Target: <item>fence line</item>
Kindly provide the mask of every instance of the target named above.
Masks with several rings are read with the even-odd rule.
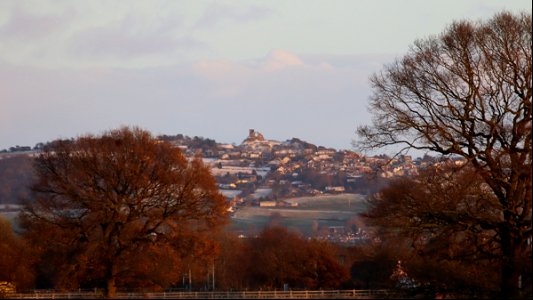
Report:
[[[305,290],[303,291],[226,291],[204,292],[186,292],[182,291],[178,292],[119,292],[115,295],[117,299],[372,299],[395,298],[402,298],[401,295],[393,291],[382,290]],[[9,299],[100,299],[104,297],[102,291],[80,292],[76,291],[70,292],[42,291],[36,291],[29,293],[18,293],[6,295]]]

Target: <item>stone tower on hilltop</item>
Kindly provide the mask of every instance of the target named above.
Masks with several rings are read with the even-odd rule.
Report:
[[[249,133],[248,137],[242,142],[244,143],[256,141],[263,141],[265,140],[263,135],[262,134],[258,132],[253,129],[249,129]]]

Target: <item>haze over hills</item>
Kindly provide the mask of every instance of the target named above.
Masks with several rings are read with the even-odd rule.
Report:
[[[162,135],[158,137],[180,148],[187,157],[200,154],[206,164],[210,165],[221,190],[236,205],[240,204],[261,205],[261,201],[275,201],[271,205],[284,205],[279,201],[292,197],[317,195],[325,193],[356,193],[367,194],[372,192],[381,185],[382,180],[396,176],[416,174],[419,168],[423,168],[435,161],[430,157],[413,159],[408,156],[400,156],[392,160],[385,155],[369,157],[352,151],[323,147],[295,138],[283,142],[269,139],[255,129],[250,129],[247,135],[239,145],[219,143],[212,139],[200,137],[190,137],[182,134],[172,135]],[[25,146],[16,146],[0,151],[0,203],[20,203],[21,199],[28,196],[27,186],[32,182],[31,158],[46,144],[39,143],[33,147]],[[368,174],[379,174],[378,179],[370,180]]]

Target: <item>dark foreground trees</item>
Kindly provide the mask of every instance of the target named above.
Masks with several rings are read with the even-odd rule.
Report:
[[[176,282],[180,275],[180,262],[184,255],[183,250],[192,251],[192,247],[203,231],[214,230],[227,219],[225,198],[218,192],[215,182],[208,169],[199,158],[188,162],[178,149],[155,139],[147,132],[137,128],[124,128],[107,132],[100,136],[87,135],[73,140],[58,140],[46,146],[35,162],[38,181],[33,187],[34,202],[27,205],[22,216],[27,238],[38,248],[42,257],[39,276],[41,280],[51,280],[54,286],[68,288],[105,286],[108,297],[113,297],[117,287],[167,287]]]
[[[22,290],[29,288],[33,285],[34,277],[32,266],[35,258],[31,248],[27,245],[23,239],[14,232],[11,223],[6,219],[0,216],[0,282],[7,282],[13,284],[17,289]],[[2,292],[0,289],[0,298],[2,298]]]
[[[440,35],[415,42],[408,54],[371,78],[374,93],[370,101],[370,107],[374,117],[372,126],[364,126],[357,128],[361,139],[357,144],[363,149],[374,148],[391,145],[402,145],[406,147],[462,157],[482,180],[493,195],[480,204],[494,209],[495,219],[484,225],[484,229],[493,231],[494,248],[493,253],[499,257],[499,269],[500,291],[502,297],[515,297],[527,277],[531,277],[531,267],[523,271],[525,260],[531,260],[532,160],[531,133],[532,119],[532,59],[531,55],[532,35],[531,14],[520,14],[500,13],[487,22],[479,23],[464,21],[454,23]]]
[[[247,272],[250,280],[256,282],[256,287],[272,289],[281,287],[285,284],[292,288],[322,289],[335,288],[348,279],[348,272],[339,263],[333,247],[327,243],[314,240],[308,241],[304,240],[297,235],[281,227],[272,227],[264,229],[257,238],[249,241],[247,251],[251,260]]]
[[[222,253],[217,263],[219,286],[223,289],[265,289],[269,290],[282,289],[285,284],[291,289],[333,289],[338,288],[349,279],[348,270],[340,262],[337,250],[334,245],[327,242],[314,240],[307,240],[295,233],[289,231],[285,228],[275,226],[266,228],[256,237],[243,239],[227,236],[223,242]]]
[[[415,178],[401,178],[394,180],[387,188],[370,198],[370,209],[365,215],[367,224],[379,227],[379,234],[385,245],[395,244],[395,260],[401,260],[409,276],[428,292],[452,293],[469,297],[477,297],[497,294],[500,271],[497,267],[501,262],[501,251],[494,225],[500,222],[501,211],[497,199],[482,179],[472,168],[451,166],[427,169]],[[518,270],[523,274],[527,274],[532,265],[527,256],[522,258],[522,264]]]

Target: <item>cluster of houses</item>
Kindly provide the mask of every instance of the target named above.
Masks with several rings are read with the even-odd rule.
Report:
[[[346,193],[368,194],[379,188],[379,183],[397,176],[416,175],[419,170],[436,162],[429,157],[413,159],[409,156],[399,156],[393,159],[386,156],[367,156],[348,150],[339,150],[316,145],[294,138],[282,142],[268,139],[251,128],[248,135],[240,145],[219,143],[213,140],[199,137],[192,138],[180,134],[175,136],[160,136],[159,139],[169,142],[180,148],[187,157],[201,156],[205,163],[210,166],[211,171],[217,181],[221,193],[226,196],[231,205],[230,211],[234,211],[243,206],[255,206],[268,208],[277,207],[287,207],[294,208],[299,203],[288,199],[296,197]],[[352,231],[328,227],[326,231],[320,233],[320,237],[337,243],[357,243],[367,238],[363,232]],[[39,150],[37,145],[34,149],[18,147],[0,153],[0,159],[18,155],[36,156]],[[372,184],[377,186],[373,191]]]
[[[265,139],[263,135],[251,128],[248,135],[240,145],[216,143],[212,140],[196,137],[192,139],[181,135],[167,138],[189,156],[201,154],[205,163],[209,164],[223,194],[237,205],[279,206],[288,205],[282,199],[328,193],[364,193],[368,190],[369,178],[386,178],[417,174],[419,169],[427,166],[429,162],[422,159],[413,160],[410,156],[400,156],[394,159],[384,156],[369,157],[349,150],[338,150],[314,145],[296,138],[282,142]]]
[[[348,150],[339,150],[316,145],[294,138],[283,142],[267,139],[254,129],[250,129],[248,135],[240,145],[219,143],[212,140],[199,137],[192,138],[179,134],[175,136],[160,136],[159,138],[172,143],[181,149],[185,155],[190,157],[200,154],[211,169],[219,185],[220,191],[236,204],[264,206],[281,206],[288,205],[283,199],[302,196],[333,193],[354,193],[367,194],[372,191],[371,185],[378,179],[392,178],[396,176],[413,175],[433,162],[429,159],[413,159],[409,156],[400,156],[392,159],[385,156],[367,156]],[[22,153],[33,156],[42,145],[41,143],[34,148],[18,146],[0,153],[0,158]]]

